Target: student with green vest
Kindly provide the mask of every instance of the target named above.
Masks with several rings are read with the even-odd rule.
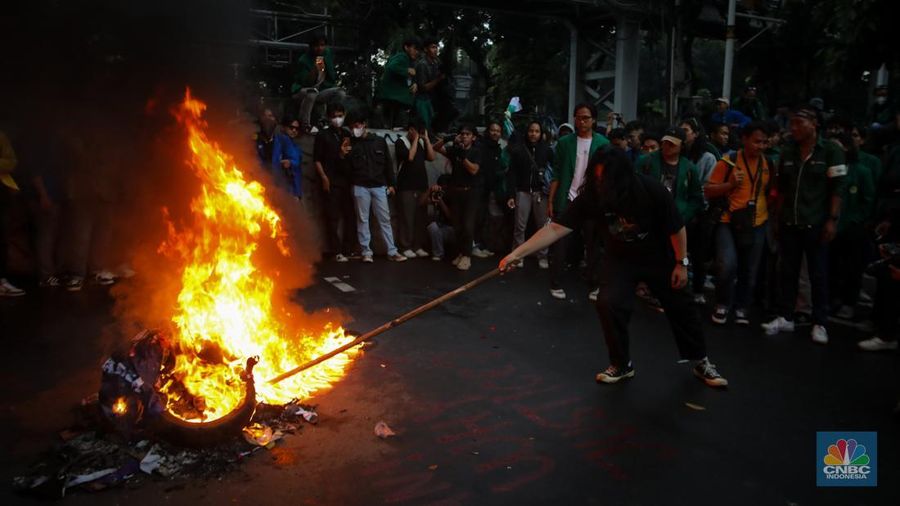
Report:
[[[408,112],[413,105],[415,95],[418,88],[415,82],[416,76],[415,68],[421,41],[416,37],[409,37],[403,41],[402,50],[390,57],[385,66],[380,85],[378,96],[382,103],[386,128],[392,128],[401,122],[403,114]]]
[[[853,320],[866,261],[866,244],[869,240],[867,232],[867,228],[874,214],[875,196],[875,184],[871,168],[856,146],[850,133],[843,132],[831,140],[842,146],[845,152],[847,167],[843,190],[841,194],[841,213],[837,225],[837,233],[829,251],[829,289],[833,302],[841,303],[835,316],[844,319]]]
[[[704,207],[703,189],[703,183],[697,167],[680,153],[686,136],[682,128],[669,128],[662,138],[661,149],[642,158],[637,167],[637,171],[661,182],[672,194],[680,215],[685,223],[690,223]]]
[[[575,132],[560,138],[556,146],[554,154],[553,173],[548,204],[548,213],[551,219],[562,215],[570,204],[579,194],[583,185],[588,161],[597,150],[610,144],[606,137],[594,131],[597,114],[596,106],[589,103],[580,103],[573,108]],[[567,297],[559,282],[566,262],[567,253],[572,241],[563,240],[555,243],[552,250],[551,275],[551,295],[555,298],[563,300]],[[590,299],[595,301],[597,294],[597,282],[596,269],[599,264],[595,239],[593,222],[587,222],[581,231],[583,239],[588,251],[589,281],[591,285]]]
[[[813,325],[811,337],[816,344],[825,344],[829,341],[826,326],[828,315],[828,282],[827,253],[828,245],[835,237],[841,213],[841,197],[847,172],[844,152],[837,144],[818,135],[818,112],[807,104],[794,110],[790,118],[791,141],[784,144],[778,166],[776,191],[779,203],[776,215],[780,256],[778,316],[761,326],[768,335],[794,331],[793,315],[795,310],[802,257],[806,258],[812,293]]]
[[[327,47],[327,38],[323,35],[314,35],[309,43],[309,50],[300,57],[297,63],[297,69],[291,91],[293,98],[300,101],[298,118],[301,123],[301,127],[308,131],[313,124],[311,120],[312,111],[316,103],[342,102],[346,95],[345,91],[337,86],[337,75],[331,48]]]

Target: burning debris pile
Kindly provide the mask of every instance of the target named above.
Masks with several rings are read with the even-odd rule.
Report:
[[[298,403],[342,377],[359,348],[353,347],[282,381],[267,381],[285,371],[354,341],[341,327],[330,324],[312,330],[301,309],[277,297],[292,287],[280,286],[279,272],[258,260],[261,249],[275,250],[285,262],[300,262],[292,253],[283,221],[261,183],[249,178],[230,155],[206,137],[203,115],[206,105],[191,97],[189,89],[175,116],[187,132],[188,165],[200,183],[200,192],[190,203],[190,221],[174,223],[166,213],[169,234],[157,252],[178,269],[177,301],[173,301],[170,321],[160,330],[145,330],[133,338],[126,350],[112,355],[103,365],[101,390],[92,402],[82,403],[87,417],[79,429],[62,433],[64,443],[26,475],[15,480],[16,489],[59,498],[71,487],[99,490],[127,481],[137,483],[142,475],[205,477],[224,472],[255,450],[271,446],[285,434],[296,432],[303,423],[316,423],[316,411]]]

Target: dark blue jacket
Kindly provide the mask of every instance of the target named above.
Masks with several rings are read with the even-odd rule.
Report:
[[[291,138],[284,133],[276,132],[273,139],[272,159],[264,160],[265,147],[262,135],[257,134],[256,144],[258,157],[263,168],[270,170],[277,185],[297,197],[302,197],[301,180],[301,164],[302,154]],[[291,160],[290,169],[284,169],[281,165],[281,160]]]

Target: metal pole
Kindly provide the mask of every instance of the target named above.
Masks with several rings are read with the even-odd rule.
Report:
[[[352,341],[338,348],[268,380],[271,385],[284,380],[358,345],[419,315],[496,276],[502,272],[498,269],[494,269],[478,278],[443,295],[395,319],[390,321],[375,329],[358,337]]]
[[[727,21],[726,36],[724,70],[722,92],[722,96],[730,100],[732,84],[732,75],[735,46],[735,29],[736,7],[736,0],[729,0]]]
[[[566,22],[570,32],[570,50],[568,90],[568,110],[567,114],[574,114],[574,109],[576,102],[577,70],[578,46],[578,30],[572,23]]]

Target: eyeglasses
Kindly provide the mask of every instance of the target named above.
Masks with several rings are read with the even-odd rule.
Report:
[[[575,116],[575,120],[585,122],[589,121],[593,119],[593,116],[587,115],[582,115],[578,116]]]

